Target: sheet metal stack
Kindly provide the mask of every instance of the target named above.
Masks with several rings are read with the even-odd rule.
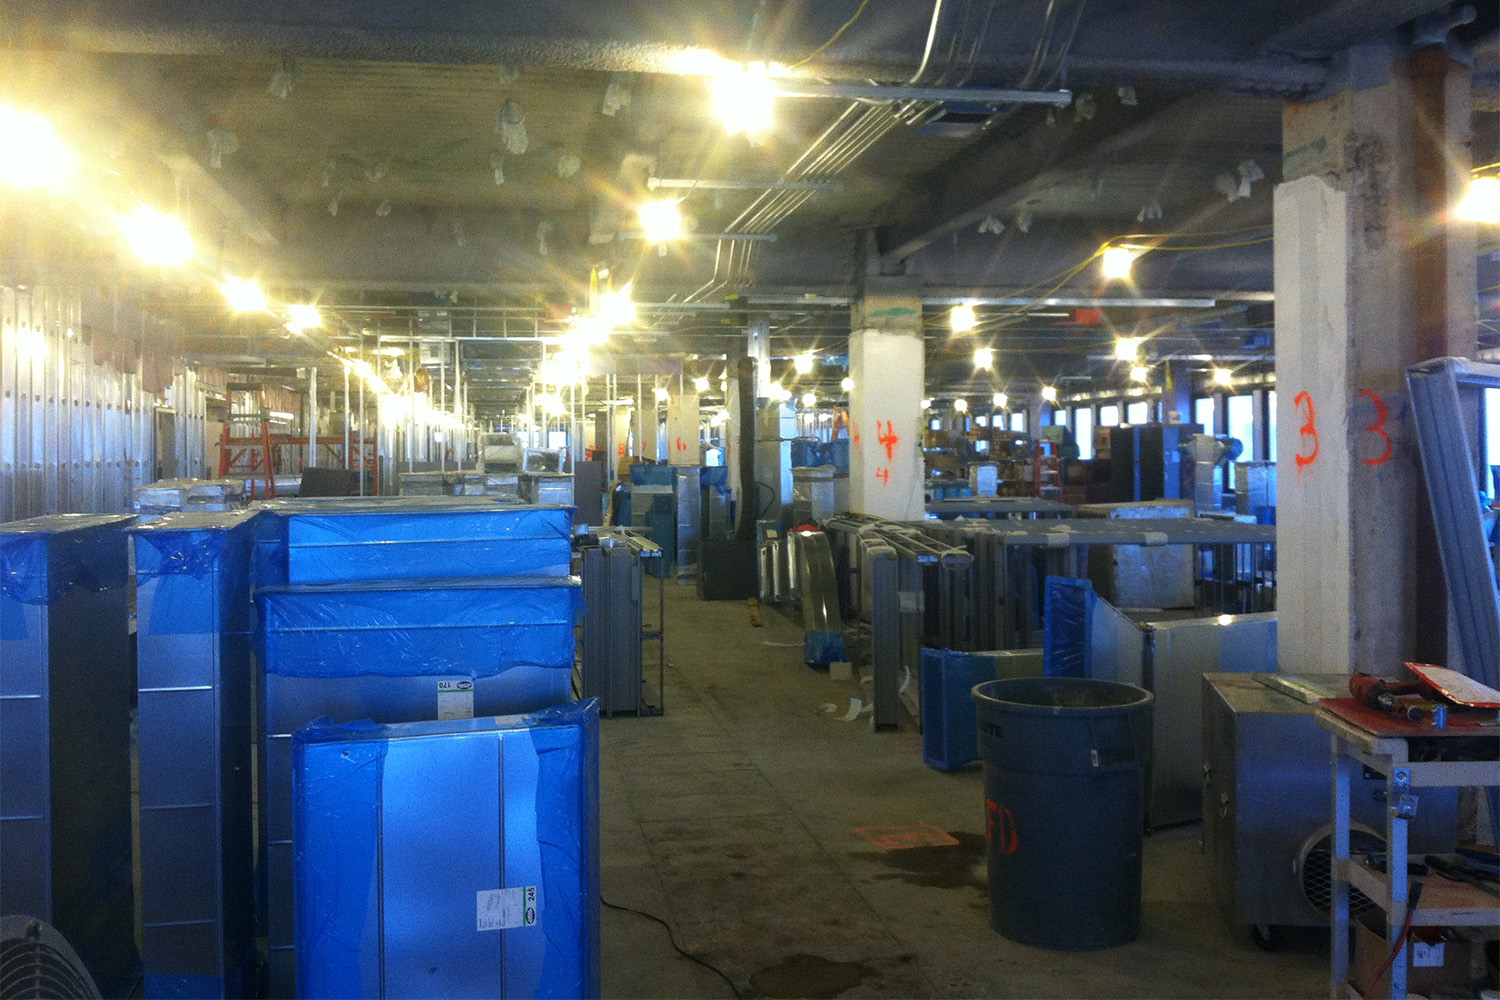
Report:
[[[263,672],[264,770],[262,804],[272,995],[291,995],[295,987],[292,824],[292,735],[302,726],[325,717],[338,724],[369,719],[381,724],[460,719],[534,711],[570,700],[575,626],[581,611],[580,582],[569,575],[572,510],[566,507],[515,507],[457,497],[445,502],[416,498],[403,502],[279,505],[257,544],[257,652]]]
[[[216,479],[212,480],[177,478],[157,481],[136,489],[134,508],[139,515],[148,518],[182,511],[203,512],[218,512],[241,509],[245,506],[246,481],[234,479]]]
[[[60,514],[0,524],[0,913],[29,915],[51,923],[76,950],[105,996],[129,996],[139,984],[140,966],[133,931],[129,716],[132,685],[127,612],[127,539],[123,529],[135,520],[129,515]]]

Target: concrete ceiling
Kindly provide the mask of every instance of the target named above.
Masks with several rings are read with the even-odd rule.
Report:
[[[743,314],[791,303],[773,322],[789,353],[812,346],[836,351],[847,332],[847,308],[798,300],[855,295],[866,280],[895,280],[928,297],[1018,294],[1084,260],[1104,240],[1128,231],[1254,234],[1270,226],[1269,191],[1280,177],[1282,103],[1341,83],[1349,46],[1402,41],[1403,24],[1449,6],[1441,0],[1212,0],[944,0],[923,84],[1071,88],[1071,107],[1013,106],[987,118],[966,105],[920,105],[838,171],[814,172],[840,186],[809,199],[771,229],[774,242],[691,240],[659,255],[628,235],[647,176],[771,181],[792,167],[842,115],[873,116],[838,99],[781,100],[776,128],[761,138],[725,137],[713,119],[703,79],[676,74],[679,53],[697,48],[794,64],[818,80],[905,82],[919,66],[933,6],[871,0],[842,35],[815,53],[861,5],[793,0],[732,4],[574,0],[556,4],[351,0],[170,3],[166,0],[44,0],[0,29],[6,82],[52,101],[118,165],[150,158],[158,169],[133,183],[142,196],[190,203],[215,226],[217,263],[262,276],[287,295],[346,305],[350,329],[380,327],[363,308],[491,308],[576,300],[593,265],[633,277],[641,300],[694,299],[719,311],[649,310],[657,331],[620,352],[622,371],[636,354],[715,352]],[[1271,288],[1269,243],[1158,257],[1138,277],[1143,294],[1214,299],[1213,319],[1182,309],[1110,311],[1083,335],[1075,317],[1028,317],[1009,351],[1027,369],[1089,368],[1090,345],[1120,328],[1170,320],[1213,349],[1242,350],[1247,329],[1265,329],[1269,317],[1246,317]],[[743,217],[765,192],[692,190],[683,205],[699,234],[757,228]],[[1481,93],[1494,84],[1496,12],[1488,10],[1462,36],[1477,44]],[[506,100],[525,113],[527,151],[506,154],[495,123]],[[1218,188],[1246,167],[1261,173],[1247,198],[1230,199]],[[526,349],[477,347],[499,366],[526,363]],[[1084,297],[1100,293],[1092,275],[1078,275],[1054,291]],[[214,163],[210,141],[229,132],[236,148]],[[944,373],[946,342],[935,330],[932,361]],[[292,74],[286,97],[269,92],[278,71]],[[531,321],[530,335],[549,331],[546,318]],[[607,115],[606,96],[629,100]],[[992,217],[1004,231],[978,231]]]

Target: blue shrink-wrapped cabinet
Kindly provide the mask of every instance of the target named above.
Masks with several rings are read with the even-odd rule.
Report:
[[[385,580],[490,577],[521,575],[568,575],[572,527],[572,507],[526,507],[498,504],[491,498],[404,497],[340,501],[336,504],[311,501],[269,501],[259,505],[267,515],[257,531],[256,586]]]
[[[137,586],[138,736],[140,768],[140,833],[143,943],[146,998],[248,996],[252,991],[255,956],[252,785],[252,624],[250,569],[256,511],[178,513],[133,528]]]
[[[598,702],[593,699],[521,716],[393,725],[315,723],[294,735],[297,992],[301,998],[498,997],[599,997]]]
[[[369,718],[380,724],[502,715],[532,711],[571,700],[574,632],[582,613],[581,582],[575,577],[543,576],[452,580],[397,581],[281,587],[257,591],[259,657],[263,668],[265,761],[262,807],[267,883],[267,920],[273,993],[293,983],[291,736],[298,728],[326,715],[338,723]]]
[[[133,935],[129,714],[133,685],[128,631],[127,540],[124,530],[133,516],[64,514],[0,524],[0,913],[30,915],[51,923],[72,944],[105,996],[128,996],[140,981],[140,962]]]

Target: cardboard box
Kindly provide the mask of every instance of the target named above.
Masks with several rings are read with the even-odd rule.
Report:
[[[1413,927],[1408,943],[1408,967],[1407,990],[1409,995],[1433,996],[1435,991],[1446,988],[1469,989],[1476,977],[1473,960],[1476,950],[1468,939],[1449,933],[1443,928]],[[1384,964],[1388,951],[1384,938],[1362,924],[1356,924],[1355,948],[1350,967],[1351,983],[1356,990],[1364,990],[1374,973]],[[1381,974],[1369,996],[1390,996],[1389,970]]]

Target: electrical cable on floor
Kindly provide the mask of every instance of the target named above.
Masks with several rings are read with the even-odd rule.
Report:
[[[728,985],[736,998],[743,1000],[743,995],[731,978],[720,969],[703,959],[685,950],[677,943],[675,930],[668,921],[645,911],[612,903],[604,899],[601,893],[600,902],[609,908],[642,916],[659,924],[667,930],[672,947],[681,955],[717,975]]]

